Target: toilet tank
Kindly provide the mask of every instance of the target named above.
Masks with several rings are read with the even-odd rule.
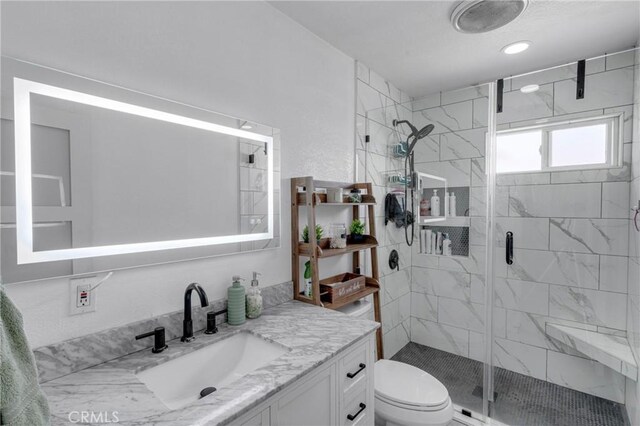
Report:
[[[371,320],[373,321],[374,319],[373,304],[370,296],[341,307],[337,310],[341,312],[350,316]]]

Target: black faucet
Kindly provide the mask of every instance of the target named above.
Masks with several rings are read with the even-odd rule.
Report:
[[[188,342],[194,339],[193,334],[193,330],[191,302],[191,291],[196,290],[200,298],[201,306],[205,308],[209,304],[207,296],[204,290],[196,283],[191,283],[186,287],[184,298],[184,310],[183,333],[181,340],[183,342]]]

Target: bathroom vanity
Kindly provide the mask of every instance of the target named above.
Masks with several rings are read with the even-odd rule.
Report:
[[[375,333],[378,323],[295,301],[290,301],[266,310],[261,317],[236,327],[222,325],[218,333],[209,336],[197,331],[195,341],[183,343],[176,339],[168,341],[168,349],[156,355],[148,348],[44,382],[43,387],[50,403],[53,424],[69,424],[71,415],[80,410],[113,419],[114,411],[120,424],[144,425],[154,424],[189,425],[195,424],[282,425],[374,425],[373,366],[375,362]],[[43,356],[47,349],[43,347],[37,354],[40,370],[73,364],[73,360],[49,359]],[[59,357],[74,350],[62,346],[48,352]],[[200,387],[217,387],[215,391],[199,399]],[[130,326],[121,330],[109,330],[111,336],[132,332]],[[53,377],[51,371],[42,371],[40,377]],[[78,338],[67,345],[83,346]]]
[[[375,341],[373,334],[350,347],[344,353],[316,368],[304,377],[276,394],[232,423],[245,426],[290,425],[374,425],[374,400],[373,373]]]

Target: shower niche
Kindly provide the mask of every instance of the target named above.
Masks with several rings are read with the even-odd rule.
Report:
[[[469,214],[469,187],[460,186],[454,187],[448,187],[446,178],[417,171],[415,175],[416,180],[417,198],[419,205],[416,210],[420,247],[419,254],[435,256],[469,256],[469,227],[470,223]],[[442,243],[447,239],[448,243]]]

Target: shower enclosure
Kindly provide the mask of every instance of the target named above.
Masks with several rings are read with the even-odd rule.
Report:
[[[378,229],[383,229],[379,263],[384,265],[391,250],[399,251],[404,268],[382,271],[382,316],[386,356],[421,367],[444,383],[458,409],[470,411],[472,415],[520,425],[623,424],[627,416],[632,424],[639,424],[638,379],[640,312],[639,232],[633,219],[640,199],[640,158],[638,130],[638,51],[628,50],[472,87],[449,91],[398,103],[359,77],[358,96],[364,106],[380,102],[384,107],[359,110],[358,131],[363,137],[357,153],[363,177],[373,182],[378,200],[394,190],[402,189],[405,181],[402,153],[396,147],[409,136],[393,124],[393,120],[408,120],[418,129],[433,123],[433,131],[415,145],[415,171],[446,179],[446,192],[456,194],[456,217],[416,224],[414,245],[407,247],[403,230],[381,221]],[[421,228],[450,235],[452,256],[425,252]],[[430,197],[433,189],[439,189],[442,199],[444,186],[435,181],[417,197]]]

